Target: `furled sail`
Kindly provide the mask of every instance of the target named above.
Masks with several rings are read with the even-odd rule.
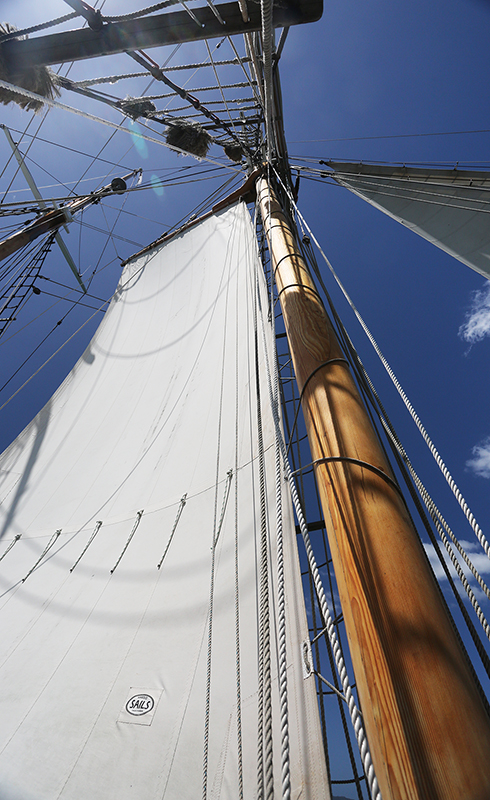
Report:
[[[490,278],[490,176],[489,172],[395,167],[372,164],[327,162],[334,170],[332,177],[339,183],[487,278]]]
[[[0,774],[2,800],[169,798],[176,799],[258,797],[273,773],[276,796],[280,796],[285,763],[290,767],[292,798],[328,798],[314,681],[305,669],[303,644],[308,638],[292,511],[288,497],[281,497],[286,602],[289,750],[285,736],[284,674],[280,680],[280,529],[276,483],[275,431],[268,373],[275,370],[272,332],[252,222],[243,202],[198,223],[127,264],[109,310],[88,349],[50,401],[0,458],[1,699]]]

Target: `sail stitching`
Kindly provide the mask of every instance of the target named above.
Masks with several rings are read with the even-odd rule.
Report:
[[[243,800],[243,762],[242,729],[241,675],[240,630],[240,594],[239,571],[239,518],[238,514],[239,502],[238,494],[239,482],[239,409],[240,405],[239,388],[239,318],[238,310],[240,301],[240,288],[237,274],[235,289],[235,437],[234,470],[235,474],[234,495],[234,561],[235,643],[236,707],[237,730],[236,734],[237,748],[238,796],[239,800]]]

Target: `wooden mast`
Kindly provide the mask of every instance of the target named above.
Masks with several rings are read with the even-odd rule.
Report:
[[[331,324],[272,187],[263,176],[257,180],[257,192],[290,347],[303,408],[351,652],[364,723],[383,800],[483,800],[490,797],[490,721],[434,579],[421,544],[363,404]]]

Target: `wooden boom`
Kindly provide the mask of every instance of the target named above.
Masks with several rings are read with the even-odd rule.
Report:
[[[303,394],[302,403],[347,632],[364,723],[383,800],[484,800],[490,797],[490,719],[454,630],[424,551],[363,404],[331,324],[278,201],[265,177],[257,180],[257,191],[298,385]]]
[[[261,18],[260,3],[250,3],[248,7],[248,21],[244,23],[238,2],[220,3],[216,8],[222,23],[209,6],[195,8],[193,13],[200,23],[195,22],[186,11],[175,11],[120,22],[104,23],[96,30],[85,28],[23,39],[10,39],[0,45],[1,58],[10,72],[31,67],[85,59],[139,49],[233,35],[239,33],[250,33],[261,29]],[[322,16],[323,0],[288,0],[273,7],[273,27],[284,27],[316,21]]]

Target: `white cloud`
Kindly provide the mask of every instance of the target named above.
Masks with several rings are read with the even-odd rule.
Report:
[[[484,478],[490,478],[490,436],[471,449],[472,451],[473,457],[466,462],[466,467],[477,475]]]
[[[486,336],[490,336],[490,281],[487,281],[482,289],[472,292],[471,307],[466,316],[465,322],[459,329],[459,335],[463,340],[473,344],[483,340]]]
[[[474,566],[488,586],[488,576],[490,573],[490,561],[487,556],[483,551],[478,541],[476,539],[472,541],[460,540],[460,544],[466,552]],[[457,552],[453,544],[452,548],[455,553],[475,596],[480,603],[486,601],[487,597]],[[436,578],[439,582],[445,582],[447,579],[446,575],[437,555],[432,545],[424,543],[425,550],[435,574]],[[444,558],[449,568],[450,573],[457,586],[459,592],[462,597],[466,597],[466,593],[443,545],[440,544]]]

